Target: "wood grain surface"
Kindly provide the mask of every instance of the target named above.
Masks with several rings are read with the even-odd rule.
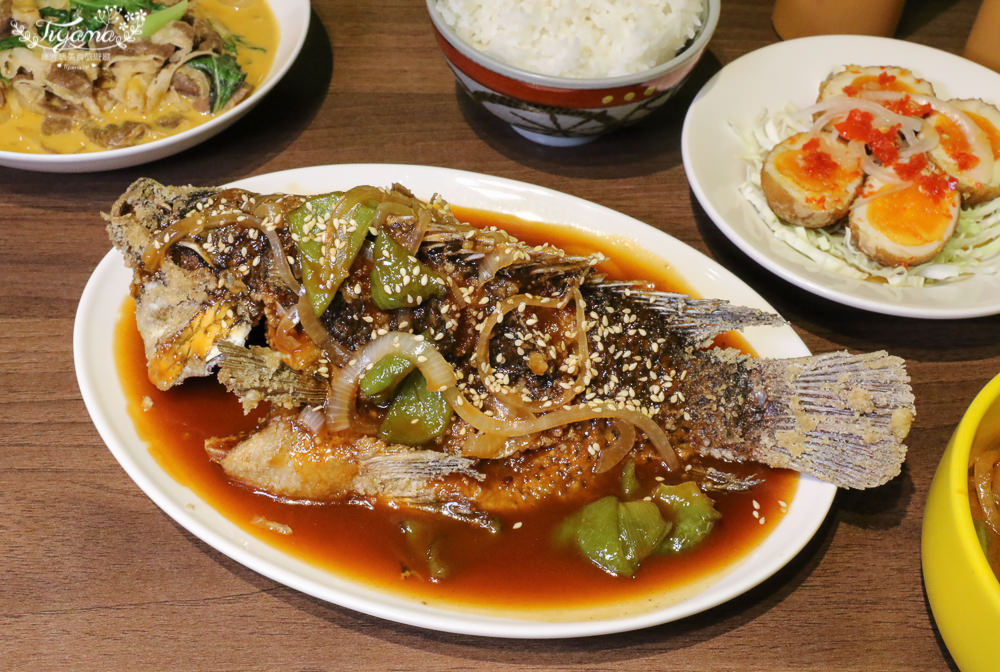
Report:
[[[580,148],[555,150],[528,143],[461,95],[436,46],[422,0],[314,0],[313,22],[303,53],[283,82],[241,122],[214,139],[174,157],[132,169],[89,175],[51,175],[0,169],[0,665],[5,670],[692,670],[954,670],[930,615],[921,579],[919,546],[922,511],[935,466],[967,403],[1000,368],[1000,317],[958,321],[917,321],[862,312],[808,295],[757,266],[720,235],[698,205],[685,179],[678,142],[686,106],[702,82],[733,58],[778,40],[770,24],[770,2],[725,0],[720,25],[693,79],[675,101],[640,125]],[[319,601],[265,579],[201,543],[161,512],[130,480],[102,443],[85,409],[74,374],[70,332],[84,282],[110,246],[99,215],[134,178],[148,175],[166,183],[220,183],[255,174],[315,164],[355,162],[427,163],[534,182],[609,206],[668,232],[732,269],[787,317],[812,351],[886,349],[907,359],[919,409],[903,476],[876,491],[840,494],[816,538],[783,571],[742,597],[682,621],[627,634],[563,641],[508,641],[437,633],[383,621]],[[897,37],[959,53],[974,18],[974,0],[910,0]]]

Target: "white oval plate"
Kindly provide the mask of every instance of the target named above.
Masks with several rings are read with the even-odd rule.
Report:
[[[115,149],[73,154],[39,154],[22,152],[0,151],[0,165],[12,168],[45,172],[82,173],[112,170],[146,163],[178,153],[214,136],[240,119],[262,99],[287,72],[300,52],[308,31],[311,10],[309,0],[282,0],[269,2],[275,17],[280,35],[273,63],[266,77],[245,101],[204,123],[177,134],[143,144]]]
[[[695,594],[672,600],[668,606],[651,608],[645,600],[631,611],[608,617],[598,610],[542,619],[529,613],[515,617],[449,604],[429,604],[350,581],[291,557],[246,533],[164,472],[140,439],[126,411],[126,402],[117,376],[111,338],[131,277],[117,251],[110,251],[95,270],[82,295],[74,326],[74,360],[84,401],[102,438],[130,477],[167,514],[206,543],[244,565],[276,581],[326,601],[386,619],[442,631],[499,637],[524,638],[573,637],[631,630],[678,619],[708,609],[759,584],[790,561],[811,538],[827,514],[836,490],[832,485],[803,476],[785,517],[758,547],[706,583]],[[622,214],[572,196],[522,182],[444,168],[398,165],[361,164],[310,167],[254,177],[233,184],[253,191],[319,193],[366,183],[386,186],[397,181],[425,199],[438,192],[457,205],[506,212],[529,220],[568,224],[590,232],[627,239],[675,268],[698,294],[774,311],[759,295],[715,262],[670,236]],[[763,356],[784,357],[807,355],[808,350],[791,328],[756,328],[745,331],[746,340]]]
[[[802,108],[814,102],[820,85],[834,67],[848,64],[901,66],[932,82],[941,98],[979,98],[1000,104],[1000,74],[952,54],[909,42],[877,37],[836,35],[804,38],[773,44],[746,54],[725,66],[705,84],[689,108],[682,131],[683,163],[693,191],[712,221],[740,249],[768,270],[814,294],[854,307],[887,314],[908,317],[942,319],[979,317],[1000,312],[1000,276],[983,274],[955,282],[924,287],[892,287],[815,269],[809,260],[772,235],[737,190],[746,173],[740,140],[729,125],[745,129],[765,110],[775,111],[790,103]]]

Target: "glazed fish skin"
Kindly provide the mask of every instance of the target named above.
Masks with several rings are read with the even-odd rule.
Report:
[[[396,331],[424,334],[458,372],[463,395],[490,404],[497,380],[535,404],[560,395],[555,408],[603,400],[640,410],[667,431],[677,451],[798,469],[845,487],[872,487],[898,475],[906,451],[902,443],[913,417],[913,399],[903,362],[882,352],[864,355],[835,354],[797,360],[759,360],[734,351],[701,347],[714,335],[748,326],[784,324],[777,315],[725,303],[651,291],[639,283],[606,282],[595,272],[596,258],[570,256],[554,247],[534,247],[453,221],[434,219],[415,256],[449,282],[448,294],[402,310],[379,311],[370,298],[371,258],[361,253],[321,321],[334,339],[355,354],[380,334]],[[233,322],[243,327],[288,314],[296,296],[277,280],[268,240],[237,224],[239,216],[255,215],[264,201],[285,257],[294,252],[282,217],[303,201],[296,196],[260,196],[240,191],[166,187],[145,179],[136,183],[115,205],[108,230],[135,271],[134,291],[144,303],[190,281],[205,292],[194,296],[195,317],[174,307],[162,320],[146,319],[139,326],[148,350],[199,339],[212,347],[192,358],[184,349],[168,348],[189,375],[206,375],[221,358],[226,385],[249,405],[265,399],[287,407],[317,401],[318,363],[300,369],[272,365],[253,371],[255,355],[268,362],[281,353],[243,351],[239,330],[202,328],[220,323],[205,317],[212,306],[235,302]],[[377,464],[390,465],[396,481],[423,484],[405,496],[429,502],[446,490],[482,507],[501,511],[517,498],[538,502],[574,487],[593,473],[598,460],[590,448],[607,422],[592,420],[532,435],[533,446],[516,436],[504,441],[504,453],[475,462],[477,433],[457,417],[445,435],[419,450],[370,442],[372,438],[330,433],[303,442],[301,424],[280,413],[258,434],[213,445],[211,453],[231,477],[280,496],[296,499],[335,499],[364,492],[364,496],[404,496],[384,478],[376,488],[358,479],[358,465],[380,455],[409,455]],[[228,252],[207,258],[197,250],[205,244],[205,232],[171,245],[158,269],[146,267],[150,244],[198,207],[223,220],[215,230],[218,236],[234,237]],[[529,295],[550,301],[549,307],[511,310],[490,328],[487,380],[474,362],[483,323],[505,303]],[[576,332],[578,302],[583,307],[587,354],[585,362],[573,361],[580,347],[569,335]],[[476,478],[494,462],[511,467],[504,488]],[[534,474],[550,470],[548,485],[538,483]],[[489,269],[499,250],[504,265]],[[351,453],[363,441],[367,452]],[[527,450],[545,457],[519,455]],[[651,449],[639,444],[634,454]]]

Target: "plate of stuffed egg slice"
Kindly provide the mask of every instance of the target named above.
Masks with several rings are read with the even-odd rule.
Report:
[[[704,86],[689,108],[682,134],[683,161],[692,190],[715,225],[746,254],[772,272],[806,290],[836,302],[884,314],[930,319],[969,318],[1000,313],[1000,93],[1000,74],[952,54],[908,42],[865,36],[818,36],[779,43],[751,52],[727,65]]]

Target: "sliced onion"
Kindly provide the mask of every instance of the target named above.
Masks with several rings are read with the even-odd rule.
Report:
[[[148,246],[143,252],[142,261],[145,269],[151,272],[155,271],[159,268],[169,249],[181,239],[213,229],[229,225],[236,226],[240,228],[260,228],[260,220],[253,216],[240,213],[245,219],[238,222],[234,213],[214,214],[207,214],[203,211],[193,210],[188,214],[174,222],[155,235],[155,243]]]
[[[865,154],[862,159],[862,168],[865,173],[870,176],[885,184],[897,184],[903,182],[902,178],[893,170],[878,163],[871,155]]]
[[[267,234],[266,220],[274,222],[282,221],[287,207],[280,201],[284,199],[296,199],[300,197],[292,197],[258,196],[256,205],[252,214],[240,211],[217,214],[211,214],[205,210],[194,209],[158,233],[156,237],[159,246],[151,245],[143,253],[143,265],[152,272],[158,269],[170,247],[182,239],[194,235],[225,226],[235,226],[241,228],[256,228]],[[240,194],[245,192],[221,192],[214,197],[221,199],[232,193]]]
[[[811,130],[816,133],[832,121],[846,118],[851,111],[856,109],[873,114],[875,122],[882,126],[889,127],[899,124],[902,133],[916,134],[920,129],[923,120],[898,114],[869,99],[841,96],[836,96],[803,109],[800,113],[804,115],[820,115],[814,122]]]
[[[611,444],[603,448],[594,470],[597,474],[608,471],[617,464],[630,452],[634,445],[636,436],[634,426],[622,421],[616,420],[611,422],[610,431],[616,436]]]
[[[917,94],[903,94],[896,92],[875,91],[864,93],[865,97],[875,101],[897,99],[903,95],[908,95],[915,103],[930,105],[934,110],[947,117],[959,127],[965,135],[971,151],[979,160],[978,164],[971,169],[963,172],[970,180],[984,184],[989,182],[992,176],[994,159],[989,139],[976,123],[964,112],[948,102],[935,97]]]
[[[286,210],[286,206],[278,200],[272,200],[273,197],[258,201],[254,211],[254,215],[263,222],[269,222],[275,225],[284,221]],[[300,201],[305,199],[300,196]]]
[[[528,415],[571,403],[586,384],[587,376],[587,362],[589,358],[589,348],[585,326],[585,303],[579,288],[575,288],[568,296],[561,299],[516,295],[498,304],[497,309],[483,324],[473,361],[481,375],[484,385],[501,403]],[[575,380],[568,388],[563,388],[559,397],[534,401],[525,401],[522,394],[517,392],[509,392],[492,385],[489,373],[489,341],[493,330],[506,313],[522,304],[540,307],[563,308],[571,297],[575,303],[578,371]]]
[[[304,425],[314,433],[318,433],[325,423],[325,416],[320,412],[310,406],[306,405],[301,410],[298,416],[298,421]]]
[[[916,155],[928,152],[934,149],[939,145],[940,141],[939,135],[932,125],[925,122],[915,142],[904,147],[900,153],[900,160],[905,161]]]
[[[273,268],[277,273],[278,276],[286,286],[296,294],[300,293],[300,285],[294,276],[289,265],[281,242],[276,230],[264,228],[263,231],[270,245]]]
[[[394,331],[378,337],[352,356],[345,365],[333,378],[328,392],[326,412],[331,428],[336,431],[348,429],[354,416],[356,389],[361,377],[367,369],[388,355],[397,354],[407,357],[419,368],[427,381],[427,388],[431,391],[442,391],[458,383],[453,369],[434,346],[421,337],[411,333]]]
[[[559,399],[535,401],[525,401],[520,393],[504,390],[493,384],[490,368],[489,344],[493,330],[506,314],[522,305],[558,309],[565,307],[572,295],[568,295],[559,299],[518,294],[510,297],[498,303],[494,311],[483,323],[472,362],[482,379],[488,391],[496,398],[509,407],[527,413],[543,411],[547,408],[570,402],[576,393],[570,387]],[[580,361],[585,361],[587,353],[583,352]],[[569,398],[565,398],[567,392],[572,394]],[[575,295],[579,297],[579,290],[575,290]],[[582,305],[582,296],[577,303]],[[547,402],[548,406],[542,407]]]
[[[504,244],[500,250],[495,249],[491,252],[484,255],[484,259],[480,264],[478,270],[478,278],[480,286],[484,285],[495,277],[500,270],[509,266],[517,260],[517,250],[512,246]]]
[[[430,214],[415,198],[413,206],[407,205],[393,201],[384,201],[379,204],[372,226],[377,229],[382,227],[390,215],[394,215],[398,217],[407,217],[413,220],[411,228],[396,232],[395,239],[401,245],[411,254],[416,254],[422,242],[431,220]]]
[[[324,351],[331,364],[337,367],[342,367],[350,357],[350,352],[334,339],[316,315],[307,295],[303,288],[299,295],[297,307],[299,320],[304,330],[311,340]]]
[[[1000,535],[1000,508],[997,501],[1000,495],[1000,451],[989,451],[978,455],[973,462],[973,480],[981,509],[982,508],[985,520],[995,534]]]
[[[283,353],[290,353],[296,350],[300,344],[297,338],[293,335],[295,331],[295,327],[299,322],[297,305],[286,311],[282,306],[277,305],[278,321],[273,333],[270,337],[272,347]]]
[[[385,223],[389,215],[402,216],[414,216],[413,208],[403,204],[392,201],[380,201],[376,209],[374,217],[371,225],[379,230]]]
[[[679,468],[679,460],[664,431],[649,417],[638,411],[609,402],[595,402],[556,410],[536,418],[518,420],[489,417],[466,399],[457,386],[457,379],[451,366],[433,345],[419,336],[405,332],[389,332],[366,345],[332,380],[327,399],[326,416],[331,429],[337,431],[348,429],[354,416],[356,390],[361,376],[373,364],[389,354],[404,355],[417,366],[426,379],[428,390],[442,392],[455,413],[478,431],[505,437],[520,437],[572,423],[598,418],[614,418],[630,423],[643,431],[671,469]],[[487,444],[473,445],[472,449],[489,447],[491,454],[472,454],[463,452],[467,457],[497,458],[505,444]]]
[[[679,459],[663,429],[648,416],[638,411],[617,405],[612,402],[595,402],[562,408],[528,420],[509,422],[491,418],[466,400],[456,386],[444,391],[445,397],[457,415],[478,431],[512,437],[536,433],[565,425],[598,418],[610,418],[623,420],[643,431],[671,469],[679,469]],[[493,455],[471,455],[463,453],[468,457],[493,458]]]

